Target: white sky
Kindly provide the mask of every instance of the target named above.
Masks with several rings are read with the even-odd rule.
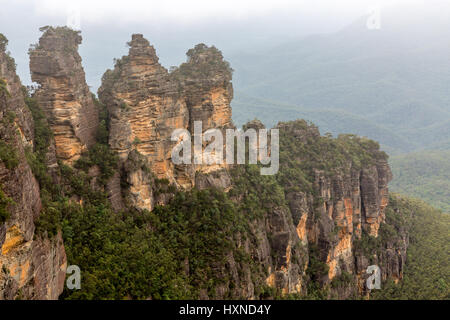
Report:
[[[349,15],[364,14],[369,7],[395,4],[424,2],[426,0],[224,0],[220,1],[214,0],[69,0],[0,0],[1,7],[7,6],[13,3],[20,4],[27,4],[27,8],[32,8],[37,15],[48,16],[58,16],[65,15],[73,8],[79,8],[82,20],[91,24],[102,23],[114,21],[119,22],[144,22],[148,21],[157,22],[165,21],[177,23],[193,23],[202,19],[211,19],[232,20],[271,15],[275,12],[297,12],[317,14],[326,12]]]
[[[425,8],[436,4],[449,4],[450,0],[21,0],[0,0],[0,32],[6,35],[10,41],[8,48],[12,53],[18,65],[18,72],[25,83],[29,82],[28,58],[27,51],[30,43],[36,43],[40,36],[39,27],[46,25],[63,25],[68,23],[71,13],[79,12],[81,29],[83,33],[83,44],[80,49],[86,69],[88,80],[97,85],[102,73],[112,65],[113,59],[127,53],[125,44],[132,33],[143,33],[156,47],[162,63],[166,66],[176,65],[185,60],[184,51],[200,42],[217,45],[226,55],[239,51],[254,50],[258,46],[274,45],[303,37],[310,34],[335,32],[367,14],[370,8],[403,5],[401,10],[410,8],[422,15],[422,9],[413,9],[416,5],[425,4]]]

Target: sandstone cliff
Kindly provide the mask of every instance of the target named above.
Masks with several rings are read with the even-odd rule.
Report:
[[[40,85],[35,95],[39,104],[46,113],[49,123],[54,133],[57,157],[67,163],[72,163],[79,158],[80,154],[95,143],[95,136],[98,126],[98,111],[94,103],[90,92],[85,80],[85,75],[78,52],[78,47],[82,39],[79,33],[64,27],[46,27],[41,29],[44,33],[35,47],[30,50],[30,67],[32,80]]]
[[[359,287],[365,287],[366,269],[369,264],[370,257],[365,257],[355,249],[355,243],[361,240],[362,236],[378,238],[380,225],[385,219],[385,209],[388,203],[388,193],[387,184],[393,178],[385,156],[372,142],[363,140],[357,142],[362,146],[358,153],[367,153],[371,158],[369,162],[357,162],[344,147],[344,157],[339,166],[334,168],[330,171],[314,168],[313,173],[312,196],[300,191],[288,191],[286,195],[294,220],[299,237],[310,245],[317,246],[319,259],[327,265],[328,271],[319,281],[326,283],[345,274],[357,275]],[[309,137],[318,144],[320,140],[318,129],[312,126],[302,129],[292,124],[280,125],[285,134],[292,135],[304,138]],[[388,258],[385,262],[400,265],[396,270],[388,270],[384,268],[384,276],[394,276],[398,277],[406,256],[406,246],[398,249],[396,254]],[[341,139],[347,146],[352,144],[357,137],[345,137]]]
[[[0,147],[1,151],[0,168],[0,180],[1,204],[4,215],[0,219],[0,299],[12,299],[16,298],[31,299],[57,299],[62,290],[65,277],[66,257],[60,234],[53,240],[35,236],[35,220],[39,217],[41,209],[40,188],[32,172],[25,156],[26,148],[32,149],[34,144],[34,126],[31,114],[24,102],[24,96],[21,83],[15,72],[14,60],[4,52],[4,46],[0,51],[0,81],[6,84],[5,89],[0,94]]]
[[[77,49],[81,39],[78,33],[65,28],[45,28],[38,45],[30,51],[32,78],[41,85],[34,95],[55,138],[49,141],[44,163],[53,180],[67,198],[57,199],[64,210],[73,210],[74,230],[70,229],[67,253],[71,259],[79,259],[80,266],[90,279],[97,279],[92,265],[81,265],[91,258],[76,251],[83,247],[75,230],[88,226],[85,232],[105,241],[111,250],[118,247],[119,234],[129,240],[129,230],[123,230],[122,218],[139,232],[138,243],[129,243],[128,259],[136,259],[134,252],[141,252],[149,260],[148,249],[157,248],[157,255],[177,279],[169,279],[159,288],[144,289],[135,295],[171,296],[186,286],[199,293],[189,298],[270,298],[287,296],[341,299],[368,295],[366,268],[370,265],[380,266],[383,279],[401,280],[409,238],[406,230],[392,226],[386,217],[389,195],[387,185],[392,178],[386,156],[375,142],[354,136],[322,137],[316,127],[301,120],[280,124],[280,172],[274,176],[261,176],[257,166],[194,165],[174,165],[170,154],[176,142],[170,140],[174,129],[186,129],[194,136],[194,121],[202,121],[202,130],[233,128],[230,103],[233,96],[230,67],[216,48],[200,44],[187,52],[188,61],[170,71],[160,65],[155,50],[141,34],[134,34],[129,44],[129,54],[116,61],[115,68],[105,73],[98,93],[101,102],[107,109],[108,138],[96,152],[117,152],[119,158],[97,156],[95,162],[86,151],[94,145],[98,126],[98,102],[94,101],[87,86]],[[66,260],[60,232],[53,240],[35,236],[35,221],[40,214],[42,205],[37,182],[27,162],[26,151],[35,147],[33,118],[25,105],[20,82],[12,67],[13,63],[0,46],[0,102],[1,109],[0,214],[0,261],[4,267],[0,273],[0,298],[56,298],[62,290]],[[116,223],[105,229],[83,220],[84,215]],[[125,259],[116,266],[133,275],[133,262]],[[220,259],[192,249],[187,244],[192,244],[220,255]],[[256,120],[244,126],[259,129],[264,126]],[[109,254],[100,250],[89,247],[101,256]],[[114,251],[114,262],[122,255],[120,251]],[[58,166],[57,159],[72,166]],[[197,236],[203,241],[189,241]],[[154,212],[143,214],[143,208]],[[105,181],[98,183],[104,173]],[[97,288],[92,282],[89,290]],[[154,218],[155,211],[162,215]]]
[[[155,50],[141,34],[134,34],[129,44],[129,55],[117,61],[114,70],[109,70],[104,74],[101,88],[99,90],[99,98],[109,111],[110,117],[110,128],[109,143],[112,149],[118,153],[123,163],[126,162],[133,149],[144,156],[152,173],[159,179],[165,179],[182,188],[189,189],[195,185],[195,172],[206,167],[200,166],[174,165],[171,159],[171,152],[176,143],[171,140],[171,134],[176,129],[188,129],[193,136],[193,121],[203,121],[203,132],[210,128],[224,128],[232,126],[230,101],[232,97],[231,70],[218,50],[201,45],[188,51],[188,61],[171,73],[159,64]],[[128,182],[131,201],[137,208],[152,210],[155,201],[152,196],[152,184],[141,170],[131,172],[125,170],[121,176]],[[225,166],[215,166],[206,171],[216,170]]]
[[[361,250],[361,244],[368,238],[378,239],[380,226],[385,220],[385,209],[388,204],[388,183],[392,176],[384,154],[375,146],[354,136],[331,142],[320,136],[318,129],[300,121],[277,126],[284,138],[283,147],[289,150],[289,157],[282,159],[286,172],[292,171],[292,164],[302,168],[304,176],[290,176],[282,171],[277,179],[283,189],[286,205],[266,203],[265,215],[249,223],[251,231],[246,237],[259,239],[252,243],[247,240],[241,244],[257,263],[263,279],[254,280],[249,268],[238,264],[231,253],[228,257],[231,275],[224,268],[222,272],[241,284],[232,291],[232,296],[254,298],[256,288],[261,286],[261,282],[285,294],[307,294],[308,284],[313,282],[332,289],[329,294],[342,298],[366,293],[365,284],[367,266],[375,261],[382,266],[383,279],[390,277],[400,279],[406,256],[407,237],[404,233],[388,245],[391,249],[379,253]],[[202,120],[204,131],[210,128],[232,128],[230,103],[232,98],[231,69],[217,49],[200,44],[187,52],[188,61],[169,72],[160,65],[154,49],[141,35],[133,35],[129,55],[118,60],[114,70],[105,73],[99,96],[110,112],[110,146],[120,154],[123,164],[122,179],[127,182],[127,197],[130,204],[137,208],[151,210],[158,201],[154,195],[154,179],[144,170],[146,162],[157,179],[166,179],[183,189],[219,187],[227,191],[236,187],[236,176],[232,179],[226,166],[212,165],[173,166],[169,153],[174,144],[170,139],[171,131],[183,127],[194,133],[194,121]],[[217,298],[230,294],[225,286],[217,288]],[[338,166],[330,166],[337,148],[340,157]],[[244,201],[243,195],[231,195],[237,203]],[[261,123],[251,122],[248,126],[262,127]],[[203,292],[202,298],[212,297]],[[361,159],[354,155],[362,152]],[[328,144],[333,145],[335,149],[329,149]],[[307,152],[294,152],[299,149]]]
[[[352,136],[343,136],[336,139],[321,137],[317,128],[301,120],[277,125],[280,132],[280,172],[276,178],[284,190],[284,198],[288,207],[266,203],[268,209],[264,219],[254,223],[259,239],[267,239],[254,246],[252,256],[261,257],[259,263],[266,266],[268,271],[266,281],[270,287],[280,290],[284,294],[305,294],[312,283],[331,290],[323,297],[334,298],[348,298],[367,294],[366,280],[368,276],[366,270],[369,265],[377,265],[381,267],[382,281],[390,278],[400,281],[406,258],[406,251],[408,244],[408,236],[404,229],[393,235],[380,234],[380,228],[384,231],[385,213],[389,198],[387,184],[392,178],[386,155],[380,151],[378,145],[372,141]]]

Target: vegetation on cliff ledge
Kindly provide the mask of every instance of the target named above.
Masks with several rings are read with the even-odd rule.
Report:
[[[9,206],[14,204],[14,201],[6,195],[2,189],[2,187],[0,184],[0,223],[4,223],[6,221],[10,218]]]
[[[233,70],[228,62],[223,59],[222,52],[213,46],[209,47],[202,43],[197,45],[186,53],[188,60],[187,62],[182,64],[171,72],[172,76],[179,80],[184,80],[189,79],[189,81],[220,78],[227,81],[231,80]]]
[[[336,139],[327,136],[321,137],[313,126],[302,121],[280,125],[305,138],[296,144],[287,133],[281,135],[280,173],[276,176],[261,176],[256,165],[241,166],[231,169],[233,186],[228,193],[214,189],[183,191],[172,190],[175,194],[165,206],[157,205],[152,212],[129,209],[113,212],[104,189],[108,180],[117,168],[117,157],[107,146],[107,118],[104,113],[100,118],[105,121],[99,132],[99,143],[82,156],[72,168],[59,163],[61,182],[56,188],[46,169],[46,155],[51,139],[51,133],[45,118],[32,98],[28,98],[27,103],[34,117],[36,139],[34,150],[28,150],[28,159],[41,186],[43,210],[36,224],[37,234],[54,235],[61,230],[69,263],[77,265],[82,269],[83,284],[81,290],[64,290],[61,299],[194,299],[217,296],[218,288],[226,287],[228,294],[222,298],[242,298],[233,291],[239,285],[229,271],[231,255],[239,273],[246,268],[250,269],[256,298],[281,298],[281,293],[265,284],[266,271],[239,244],[247,238],[252,243],[258,242],[258,235],[252,232],[252,225],[263,223],[260,219],[275,210],[288,210],[284,192],[297,187],[312,190],[315,168],[333,174],[348,163],[357,168],[387,159],[375,142],[353,136],[342,136]],[[445,257],[430,246],[439,245],[446,249],[449,243],[444,241],[446,227],[435,225],[427,215],[433,209],[393,198],[387,213],[388,224],[382,226],[379,240],[360,243],[361,249],[373,252],[386,246],[386,242],[395,239],[401,228],[407,228],[411,225],[416,235],[411,237],[412,247],[408,254],[409,263],[401,287],[385,283],[386,289],[374,294],[375,298],[411,296],[418,285],[434,284],[424,294],[427,298],[448,297],[448,278]],[[320,260],[313,244],[309,249],[308,286],[308,298],[323,299],[330,295],[315,281],[328,272],[328,266]],[[354,279],[351,275],[344,273],[329,285],[336,289]],[[95,184],[88,172],[94,166],[98,166],[101,173]],[[422,275],[419,271],[422,263],[429,263]],[[430,223],[430,229],[421,229],[424,223]],[[391,215],[397,209],[403,215]],[[156,181],[155,186],[167,184]],[[292,185],[292,178],[300,183]],[[431,261],[438,255],[437,262]],[[422,238],[427,233],[429,239]],[[433,219],[439,215],[434,213]]]

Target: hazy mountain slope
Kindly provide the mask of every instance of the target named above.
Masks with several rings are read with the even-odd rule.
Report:
[[[382,290],[375,290],[371,298],[374,299],[401,299],[405,300],[426,299],[449,299],[450,295],[450,289],[449,284],[450,278],[448,253],[450,249],[449,233],[450,223],[450,215],[442,213],[423,202],[418,200],[396,195],[391,195],[390,204],[387,213],[387,220],[394,221],[403,221],[402,225],[410,230],[409,244],[403,280],[399,284],[389,281],[382,285]],[[399,213],[403,213],[403,217],[399,217]]]
[[[390,158],[390,162],[394,176],[394,180],[389,184],[392,190],[420,198],[437,207],[440,208],[446,212],[450,212],[450,151],[425,151],[421,152],[413,153],[396,156]]]
[[[448,56],[450,45],[448,41],[450,26],[448,12],[442,11],[436,19],[436,10],[431,8],[419,18],[410,16],[407,10],[382,12],[382,29],[375,31],[366,29],[364,18],[337,33],[323,36],[313,36],[260,52],[247,53],[230,58],[235,71],[236,98],[233,104],[236,122],[241,123],[245,120],[240,115],[244,113],[259,117],[264,122],[271,123],[281,120],[291,119],[294,113],[285,111],[284,104],[298,106],[297,110],[305,112],[305,118],[316,118],[314,110],[333,109],[338,113],[336,120],[328,129],[334,133],[342,132],[340,120],[358,116],[371,124],[367,126],[356,122],[347,127],[345,132],[354,132],[378,140],[390,150],[407,151],[420,149],[430,144],[446,140],[448,135],[442,134],[443,127],[450,121],[450,60]],[[249,97],[260,98],[259,105],[263,112],[249,102]],[[375,124],[384,130],[377,132],[372,129]],[[396,132],[392,137],[386,135],[385,130]],[[434,19],[427,19],[432,13]],[[403,138],[399,146],[399,136]],[[418,131],[425,133],[417,136]]]
[[[233,103],[233,117],[235,122],[239,124],[246,122],[255,118],[262,119],[269,126],[274,126],[281,120],[287,120],[299,118],[304,118],[318,125],[322,133],[330,132],[336,134],[340,133],[365,132],[365,136],[377,136],[385,151],[391,154],[396,154],[403,148],[408,145],[416,147],[415,142],[408,140],[394,130],[386,127],[381,124],[369,120],[362,115],[355,114],[341,109],[323,108],[308,108],[287,104],[246,96],[240,92],[236,93],[240,97],[239,101]]]

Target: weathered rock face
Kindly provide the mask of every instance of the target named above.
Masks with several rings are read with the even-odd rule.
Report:
[[[202,121],[203,127],[205,131],[210,128],[229,128],[234,127],[231,120],[231,109],[230,104],[233,97],[233,88],[231,83],[232,75],[232,71],[228,63],[224,61],[221,52],[214,47],[208,47],[203,44],[199,44],[194,48],[187,51],[188,61],[172,72],[171,77],[177,79],[181,83],[185,99],[189,112],[189,126],[193,132],[194,121]]]
[[[388,202],[387,184],[392,176],[386,160],[377,147],[369,147],[368,156],[372,159],[367,163],[361,162],[357,166],[351,157],[342,159],[342,166],[322,168],[323,162],[311,158],[318,154],[310,151],[319,149],[324,138],[314,126],[292,122],[278,125],[283,140],[288,136],[293,144],[282,143],[281,147],[291,147],[304,151],[289,153],[288,171],[292,169],[292,163],[297,162],[299,166],[306,162],[303,173],[311,176],[309,181],[291,176],[277,178],[283,189],[285,205],[274,203],[269,198],[264,203],[265,213],[260,217],[250,222],[246,236],[241,237],[240,247],[251,256],[257,267],[251,271],[247,266],[237,263],[235,258],[230,256],[227,264],[240,270],[239,275],[231,273],[238,286],[232,290],[232,297],[254,298],[258,297],[257,288],[261,288],[262,283],[276,290],[280,295],[295,294],[303,295],[310,294],[308,288],[311,283],[328,293],[323,297],[342,299],[368,295],[366,281],[369,276],[366,271],[368,266],[375,265],[380,266],[382,281],[390,278],[400,281],[405,263],[408,240],[407,231],[399,230],[395,236],[380,234],[385,222],[385,213]],[[208,182],[215,180],[218,185],[222,181],[212,174],[198,175],[197,186],[209,186]],[[320,153],[319,157],[332,157],[340,154],[329,149]],[[237,203],[244,202],[245,189],[232,199]],[[243,127],[262,128],[260,122],[254,121]],[[241,170],[231,181],[232,188],[243,173]],[[256,194],[262,194],[267,191],[258,186],[252,184],[252,188],[256,188]],[[227,290],[222,287],[217,297],[227,297]],[[243,215],[248,214],[244,209]]]
[[[164,199],[155,200],[155,181],[145,170],[142,160],[148,163],[148,168],[160,179],[167,179],[179,187],[190,188],[194,186],[200,189],[218,187],[226,191],[233,187],[234,182],[225,165],[211,165],[173,166],[170,153],[175,143],[169,140],[174,129],[186,129],[194,136],[194,121],[202,121],[202,133],[211,128],[223,130],[232,127],[230,102],[232,98],[231,69],[218,50],[201,44],[187,52],[188,61],[169,73],[159,63],[153,47],[140,35],[133,35],[129,54],[117,62],[114,70],[106,72],[98,96],[108,108],[110,115],[110,146],[118,151],[123,162],[121,180],[126,183],[127,204],[138,208],[151,210],[156,203],[164,203]],[[356,167],[350,159],[332,174],[313,167],[311,190],[305,191],[301,181],[290,181],[299,188],[285,188],[285,199],[288,206],[271,206],[267,215],[251,223],[252,233],[259,241],[251,243],[246,239],[241,245],[260,265],[266,285],[279,289],[282,294],[304,294],[309,277],[307,271],[309,258],[315,259],[328,269],[316,280],[323,286],[329,286],[334,279],[346,274],[355,275],[354,284],[334,293],[340,298],[363,293],[354,291],[364,282],[367,265],[372,258],[357,250],[355,244],[365,234],[376,238],[385,216],[384,212],[388,202],[387,184],[392,177],[387,161],[381,158],[371,164]],[[230,275],[242,285],[235,288],[232,296],[252,298],[256,287],[261,284],[252,280],[251,272],[241,265],[242,278],[237,275],[238,265],[231,254],[228,259],[228,266],[236,271]],[[382,266],[383,277],[400,275],[407,246],[377,258]],[[278,128],[286,131],[301,144],[308,145],[309,141],[319,141],[320,134],[317,128],[281,124]],[[217,297],[223,297],[227,294],[227,288],[217,288]],[[262,123],[252,122],[247,127],[262,129]],[[312,258],[308,255],[313,249],[316,256]],[[144,159],[137,160],[139,153]],[[203,298],[209,297],[205,292]]]
[[[21,83],[14,70],[14,61],[5,54],[4,50],[0,50],[0,80],[5,82],[8,93],[0,92],[0,137],[3,151],[8,150],[7,154],[3,153],[0,163],[0,189],[5,196],[11,200],[5,207],[10,216],[0,221],[0,299],[12,299],[16,298],[33,299],[56,299],[62,291],[65,277],[66,258],[61,235],[56,236],[52,241],[34,236],[35,227],[34,222],[40,213],[41,203],[39,186],[27,162],[25,155],[25,147],[33,147],[33,122],[30,112],[24,102]]]
[[[381,255],[375,258],[367,256],[367,252],[357,249],[355,244],[361,240],[363,233],[376,239],[379,235],[380,224],[385,221],[385,210],[389,200],[387,184],[393,178],[386,160],[376,156],[378,150],[373,150],[375,163],[355,168],[350,158],[346,165],[330,174],[314,168],[314,181],[311,192],[298,191],[291,188],[286,188],[286,197],[293,219],[299,242],[318,248],[318,259],[327,266],[328,271],[318,281],[325,285],[335,278],[340,276],[344,273],[358,276],[360,288],[364,287],[366,269],[369,265],[369,260],[381,267],[383,278],[392,277],[401,278],[401,271],[406,257],[407,237],[403,234],[401,242],[391,241],[390,246],[395,249],[384,251]],[[320,135],[316,127],[310,127],[302,130],[291,124],[283,124],[278,127],[302,142],[317,140]],[[338,298],[344,298],[356,293],[349,290],[337,292]],[[298,189],[302,189],[301,182],[290,181],[294,184],[298,182]]]
[[[230,104],[232,98],[231,69],[218,50],[201,44],[187,52],[188,61],[170,72],[160,65],[154,49],[142,35],[132,35],[129,54],[116,62],[115,70],[105,72],[98,96],[109,112],[109,144],[120,156],[120,166],[106,185],[112,207],[118,209],[134,208],[152,210],[156,204],[166,204],[176,190],[196,187],[200,189],[219,188],[227,192],[237,207],[236,215],[249,215],[248,224],[235,235],[234,243],[239,250],[228,252],[225,261],[216,261],[213,267],[226,280],[211,291],[200,289],[200,298],[255,298],[261,296],[259,290],[271,287],[282,295],[294,294],[305,295],[311,282],[322,288],[331,288],[328,298],[343,298],[368,294],[365,285],[367,267],[374,264],[381,267],[382,279],[401,280],[408,242],[407,232],[401,230],[393,237],[381,239],[388,200],[388,183],[392,177],[387,161],[374,146],[368,143],[368,157],[354,160],[349,152],[335,149],[351,147],[322,141],[318,129],[300,122],[281,123],[278,127],[290,140],[285,149],[297,149],[281,165],[280,174],[271,180],[260,180],[251,175],[247,168],[235,170],[224,165],[173,165],[171,151],[177,142],[170,140],[174,129],[186,129],[194,136],[194,121],[202,121],[202,132],[212,128],[223,130],[233,127]],[[60,233],[52,240],[35,236],[35,221],[41,210],[40,189],[25,158],[25,148],[34,146],[33,120],[25,104],[20,82],[12,67],[13,63],[0,49],[0,152],[0,205],[10,213],[9,217],[0,216],[0,298],[56,299],[62,291],[67,261]],[[63,28],[48,28],[30,55],[33,80],[41,85],[35,96],[46,114],[56,141],[50,142],[46,162],[53,179],[58,183],[57,157],[71,165],[88,146],[94,145],[98,121],[97,110],[88,89],[77,50],[81,38],[76,32]],[[382,250],[373,250],[365,245],[374,239],[382,241]],[[248,180],[244,189],[234,192],[241,174]],[[95,177],[100,176],[100,168],[96,165],[89,168],[88,175]],[[244,128],[263,129],[261,122],[253,121]],[[331,158],[335,153],[340,157],[338,167]],[[189,274],[189,261],[185,261],[186,269]],[[242,256],[251,257],[252,261],[244,260]],[[302,175],[294,174],[299,167]]]
[[[131,151],[135,150],[145,156],[153,173],[160,179],[167,179],[184,187],[192,187],[193,173],[176,168],[171,161],[171,151],[175,144],[171,139],[172,131],[178,128],[185,130],[188,126],[189,115],[184,98],[179,94],[180,89],[176,82],[172,81],[167,70],[160,65],[154,49],[142,35],[134,35],[130,44],[129,55],[116,62],[116,69],[107,71],[103,77],[102,87],[98,90],[100,99],[107,107],[110,114],[110,133],[109,142],[112,149],[117,151],[122,161],[126,161]],[[140,189],[139,176],[133,176],[133,182],[134,188]],[[154,200],[141,198],[140,203],[150,203]],[[142,197],[147,194],[151,192],[143,192]],[[147,205],[141,208],[151,208]]]
[[[350,167],[343,169],[341,174],[330,177],[317,170],[314,187],[323,203],[316,210],[320,217],[317,223],[310,222],[304,233],[303,213],[301,211],[297,229],[302,231],[310,242],[321,245],[325,245],[326,258],[325,262],[329,266],[328,279],[331,280],[342,271],[353,272],[354,258],[352,248],[353,240],[360,239],[363,230],[373,237],[377,237],[380,223],[384,221],[384,210],[388,202],[387,181],[380,181],[379,176],[390,177],[391,173],[385,161],[365,169],[357,169]],[[291,199],[291,208],[296,205],[296,199]]]
[[[200,166],[174,165],[171,159],[171,152],[177,141],[171,141],[172,132],[177,129],[188,129],[193,136],[193,121],[203,121],[202,132],[210,128],[224,128],[232,126],[230,102],[232,97],[231,71],[218,50],[200,45],[188,52],[189,60],[178,69],[171,73],[160,65],[154,49],[142,35],[134,34],[130,43],[129,55],[118,60],[114,70],[109,70],[104,74],[101,88],[99,90],[99,99],[107,106],[110,116],[110,131],[109,142],[112,149],[118,152],[123,164],[134,149],[144,156],[152,173],[159,179],[166,179],[177,186],[188,189],[195,185],[195,172],[206,167]],[[133,202],[141,209],[151,209],[155,199],[151,199],[151,190],[147,180],[139,171],[125,178],[129,182],[131,194],[135,194]],[[220,169],[224,165],[214,166],[214,169]]]
[[[192,136],[199,133],[195,131],[195,122],[201,122],[202,126],[202,135],[209,129],[217,129],[221,131],[225,141],[225,130],[229,128],[234,128],[231,118],[232,114],[230,104],[233,97],[232,76],[232,70],[228,62],[224,60],[220,51],[213,46],[209,47],[203,44],[199,44],[187,52],[188,61],[182,64],[171,73],[171,77],[180,84],[187,107],[189,111],[189,130]],[[226,164],[206,164],[204,163],[195,165],[195,171],[199,172],[208,173],[220,170],[227,167]],[[203,151],[206,146],[203,142]]]
[[[299,239],[289,211],[287,208],[274,207],[270,215],[266,216],[265,231],[269,244],[271,261],[267,264],[268,268],[268,276],[265,281],[267,285],[280,290],[282,295],[293,294],[291,293],[301,294],[305,294],[305,273],[308,261],[307,248]]]
[[[53,28],[48,27],[40,39],[38,45],[30,51],[30,67],[32,80],[41,86],[34,95],[45,112],[54,135],[57,157],[67,163],[72,163],[79,158],[80,154],[95,143],[95,137],[98,126],[98,113],[85,80],[85,75],[78,52],[78,46],[81,42],[81,36],[76,32],[64,27]]]

